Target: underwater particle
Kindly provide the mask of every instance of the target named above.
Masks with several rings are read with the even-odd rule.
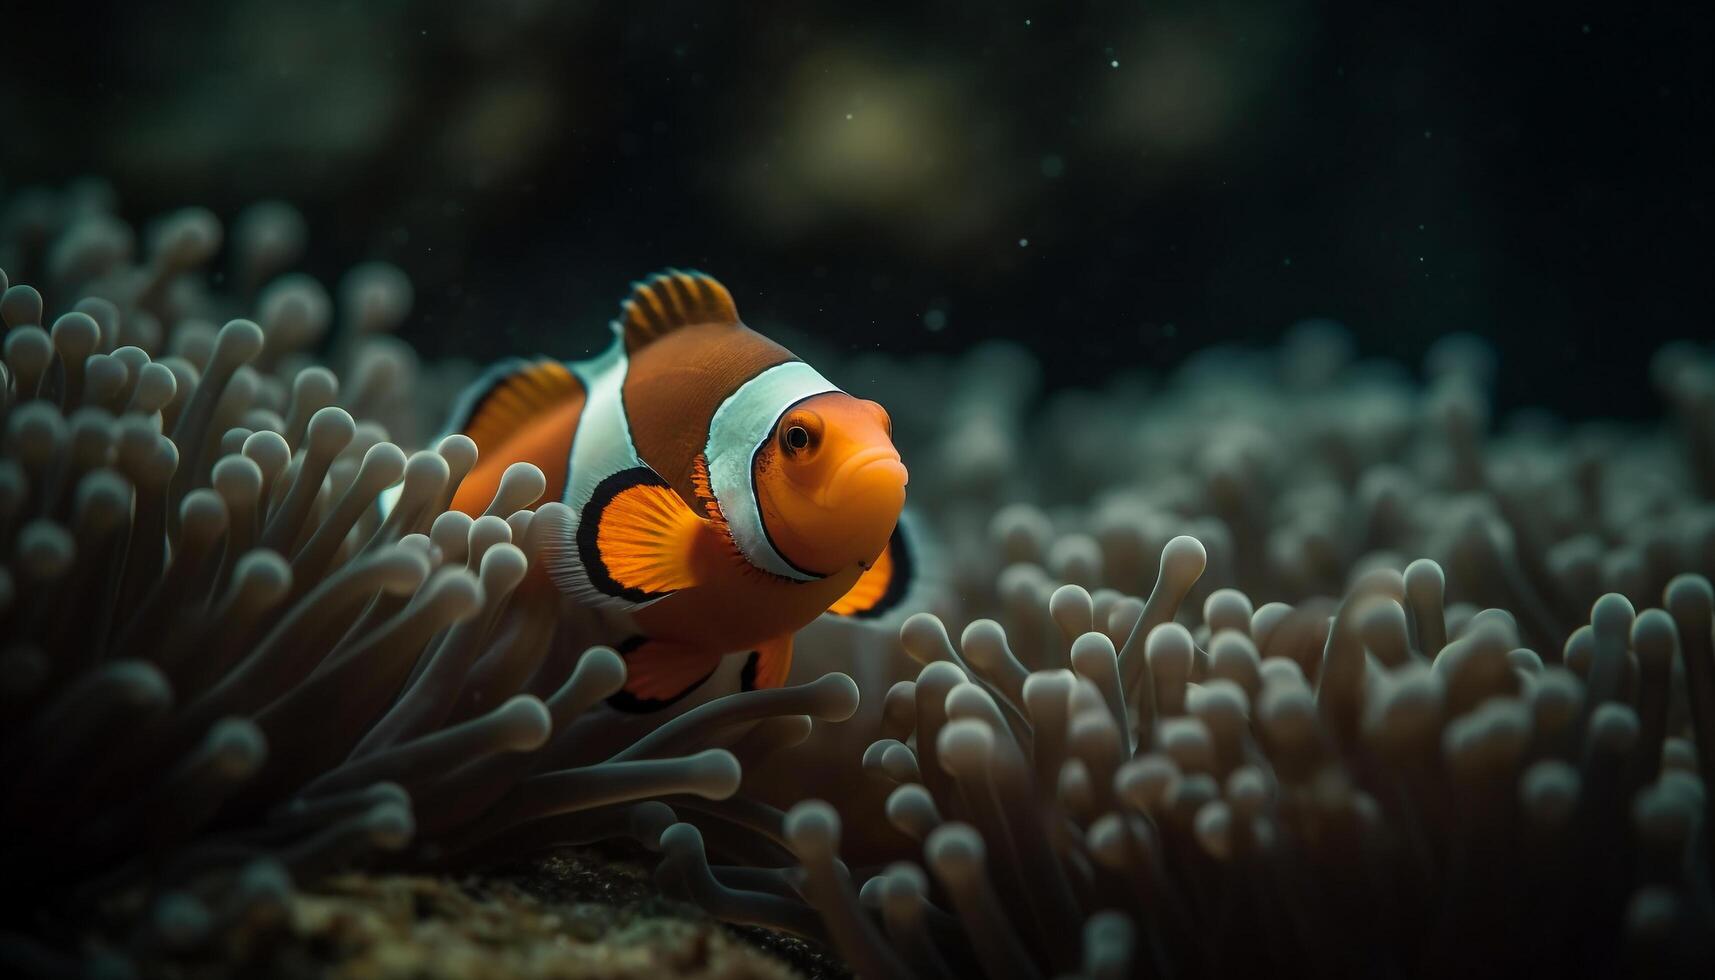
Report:
[[[1057,179],[1064,175],[1066,167],[1064,158],[1058,154],[1047,154],[1042,157],[1039,163],[1039,169],[1043,177],[1050,179]]]
[[[1026,248],[1029,244],[1029,240],[1026,238],[1019,238],[1017,242],[1019,248]]]
[[[939,332],[947,326],[948,319],[946,311],[940,308],[931,308],[924,313],[922,320],[924,327],[931,332]]]

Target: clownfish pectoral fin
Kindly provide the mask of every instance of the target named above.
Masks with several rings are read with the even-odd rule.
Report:
[[[741,672],[741,689],[746,691],[781,687],[785,683],[791,667],[794,634],[786,635],[761,644],[748,657]]]
[[[624,340],[627,352],[632,354],[655,339],[683,327],[701,324],[737,325],[739,321],[735,303],[729,291],[715,279],[703,273],[670,269],[634,284],[631,296],[622,303],[622,315],[615,325]]]
[[[610,707],[629,713],[646,713],[661,710],[679,701],[709,678],[720,663],[720,655],[682,645],[638,637],[621,645],[618,649],[626,665],[627,676],[623,689],[606,699]]]
[[[599,484],[585,509],[578,531],[578,551],[592,584],[602,593],[639,604],[698,584],[695,557],[699,548],[718,541],[718,534],[707,518],[698,514],[653,471],[640,466],[618,473]]]
[[[909,593],[917,571],[916,554],[903,527],[903,519],[890,537],[888,545],[852,587],[827,610],[829,614],[858,618],[878,618],[899,607]]]

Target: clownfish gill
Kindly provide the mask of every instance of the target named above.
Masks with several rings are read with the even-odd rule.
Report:
[[[581,605],[605,611],[629,632],[617,647],[628,662],[627,684],[609,703],[624,711],[655,711],[679,700],[706,680],[726,654],[750,653],[742,679],[746,687],[776,687],[787,680],[795,632],[823,614],[874,618],[897,606],[907,593],[916,565],[899,526],[908,474],[892,441],[891,420],[881,405],[846,394],[783,347],[742,324],[729,290],[704,273],[669,270],[634,285],[605,352],[586,361],[514,359],[494,366],[458,400],[449,430],[470,436],[479,449],[478,463],[458,489],[451,508],[479,517],[509,465],[526,460],[547,475],[547,488],[531,508],[553,500],[568,505],[538,514],[554,516],[538,587],[552,586]]]

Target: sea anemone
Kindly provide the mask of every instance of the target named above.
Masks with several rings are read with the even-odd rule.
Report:
[[[1312,320],[1271,350],[1208,349],[1166,376],[1123,370],[1104,390],[1046,392],[1027,352],[987,343],[953,360],[813,357],[890,407],[913,474],[911,509],[926,581],[902,623],[816,622],[799,637],[791,688],[730,694],[734,657],[696,694],[658,715],[617,718],[597,707],[625,678],[614,650],[580,642],[579,611],[524,586],[540,553],[542,473],[515,464],[480,518],[446,510],[476,451],[457,434],[415,452],[470,365],[421,363],[397,333],[414,305],[410,283],[391,265],[359,266],[333,292],[292,269],[306,229],[287,205],[257,205],[224,227],[199,208],[163,217],[138,241],[102,184],[20,195],[5,216],[0,263],[46,292],[0,279],[5,396],[0,424],[0,682],[7,922],[0,961],[40,974],[205,948],[226,931],[278,921],[292,888],[338,868],[471,868],[550,844],[628,839],[658,854],[657,884],[719,917],[832,945],[863,977],[1458,973],[1673,974],[1711,961],[1715,691],[1710,580],[1715,560],[1715,358],[1695,345],[1664,349],[1653,374],[1673,413],[1670,426],[1567,425],[1535,412],[1492,426],[1490,395],[1506,377],[1484,341],[1455,335],[1431,348],[1420,383],[1398,365],[1357,361],[1342,327]],[[383,517],[374,500],[396,485],[399,502]]]
[[[72,971],[80,954],[108,964],[201,947],[229,928],[277,920],[292,882],[382,860],[419,868],[509,852],[511,841],[631,838],[652,849],[676,813],[657,799],[723,801],[738,789],[741,759],[772,748],[743,741],[745,723],[848,717],[856,686],[838,673],[799,687],[714,700],[612,752],[573,737],[573,722],[624,684],[622,658],[557,631],[556,603],[519,589],[542,548],[531,511],[545,478],[527,463],[509,469],[486,513],[474,519],[446,508],[477,452],[460,434],[409,455],[389,438],[418,424],[412,397],[438,397],[392,329],[410,313],[410,283],[391,265],[363,265],[346,276],[334,298],[314,279],[287,271],[303,241],[303,221],[286,205],[258,205],[237,218],[228,268],[210,276],[224,233],[213,214],[190,208],[154,223],[140,258],[102,185],[86,183],[61,194],[24,196],[10,212],[7,262],[49,284],[46,292],[0,277],[5,328],[0,477],[0,697],[4,697],[0,873],[8,881],[0,959],[31,974]],[[397,484],[399,500],[383,520],[376,497]]]
[[[1453,336],[1429,351],[1427,390],[1390,365],[1352,363],[1344,331],[1320,321],[1297,328],[1278,351],[1210,350],[1162,382],[1133,374],[1104,391],[1053,395],[1034,426],[1018,412],[1034,376],[1019,351],[991,347],[952,367],[927,361],[879,371],[900,419],[934,421],[909,458],[941,461],[914,502],[941,536],[943,569],[956,582],[936,614],[906,620],[900,644],[918,666],[863,694],[885,704],[853,741],[867,779],[790,808],[780,830],[802,869],[799,895],[862,976],[1502,975],[1686,975],[1711,962],[1715,692],[1710,574],[1715,571],[1715,512],[1709,494],[1715,386],[1709,352],[1682,344],[1660,354],[1655,375],[1676,413],[1673,427],[1564,426],[1533,412],[1491,437],[1486,393],[1497,374],[1488,345]],[[802,908],[747,884],[717,890],[699,873],[693,833],[667,832],[663,878],[721,913],[798,929]]]

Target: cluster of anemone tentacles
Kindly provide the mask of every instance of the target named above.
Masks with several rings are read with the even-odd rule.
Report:
[[[793,723],[849,717],[858,692],[838,673],[797,688],[722,698],[616,752],[583,745],[572,724],[624,684],[624,662],[611,650],[554,638],[560,612],[551,598],[519,588],[542,546],[531,530],[544,476],[527,463],[509,469],[486,513],[474,519],[446,508],[477,451],[462,435],[410,455],[389,440],[388,425],[412,426],[415,361],[389,331],[410,311],[410,286],[396,268],[360,266],[342,282],[336,303],[315,279],[286,271],[302,244],[302,219],[283,205],[260,205],[238,217],[224,262],[221,223],[200,208],[167,215],[152,228],[141,256],[99,184],[20,198],[8,212],[4,256],[11,274],[47,283],[46,293],[0,274],[4,362],[0,369],[0,791],[1,964],[26,974],[60,975],[204,949],[234,928],[266,929],[279,921],[291,887],[333,869],[384,862],[422,866],[506,851],[534,840],[583,841],[630,837],[652,847],[676,815],[662,800],[725,799],[738,789],[742,765],[781,744],[742,740],[746,723],[783,714]],[[376,497],[398,484],[398,504],[382,520]]]
[[[1672,426],[1563,425],[1537,413],[1491,425],[1489,393],[1504,378],[1482,341],[1455,336],[1432,349],[1422,385],[1394,365],[1356,361],[1340,329],[1309,323],[1274,351],[1208,350],[1166,378],[1124,371],[1104,390],[1038,393],[1035,366],[1019,350],[986,344],[955,360],[845,360],[794,347],[889,406],[912,474],[911,506],[932,547],[924,606],[891,637],[852,623],[816,623],[799,638],[793,687],[720,697],[714,684],[654,718],[615,720],[594,708],[625,676],[619,656],[566,635],[575,614],[528,587],[540,472],[515,466],[483,518],[445,512],[475,450],[459,436],[412,455],[425,416],[469,366],[421,364],[392,331],[410,312],[410,285],[390,266],[356,268],[334,294],[289,268],[303,242],[302,221],[280,204],[255,207],[224,229],[197,209],[161,219],[138,245],[98,183],[20,196],[0,219],[0,267],[47,290],[0,282],[4,343],[0,432],[0,876],[7,880],[0,963],[70,973],[79,941],[98,963],[207,947],[229,927],[277,921],[290,883],[356,864],[441,868],[551,842],[628,838],[661,853],[657,881],[720,916],[831,943],[862,976],[1227,976],[1242,970],[1340,975],[1681,973],[1711,960],[1715,687],[1709,578],[1715,571],[1715,360],[1695,346],[1664,349],[1654,374],[1674,413]],[[384,521],[370,503],[397,483],[401,502]]]
[[[1167,378],[1123,377],[1104,392],[1062,392],[1029,413],[1034,366],[1012,349],[991,345],[960,361],[851,366],[882,381],[913,465],[913,502],[937,537],[947,594],[901,628],[902,646],[916,664],[842,734],[867,776],[792,807],[773,829],[799,865],[785,883],[709,864],[696,830],[674,827],[664,837],[663,882],[730,918],[804,931],[806,917],[864,976],[1177,976],[1692,975],[1715,964],[1715,665],[1710,578],[1715,572],[1715,359],[1692,344],[1663,349],[1653,372],[1674,413],[1672,425],[1564,424],[1532,411],[1490,431],[1487,402],[1497,374],[1491,350],[1475,337],[1453,337],[1432,348],[1423,387],[1393,365],[1352,362],[1344,332],[1321,322],[1297,329],[1278,351],[1210,350]]]
[[[923,669],[891,689],[861,764],[872,781],[892,787],[879,812],[809,800],[786,812],[778,833],[803,867],[797,893],[819,913],[824,932],[864,976],[971,976],[1500,975],[1540,969],[1559,976],[1674,975],[1713,961],[1707,758],[1715,751],[1715,660],[1709,580],[1689,574],[1670,581],[1661,607],[1638,613],[1622,595],[1606,594],[1565,647],[1545,657],[1523,646],[1509,614],[1483,609],[1450,635],[1442,569],[1429,559],[1362,575],[1330,617],[1252,602],[1236,589],[1211,593],[1193,630],[1175,621],[1208,556],[1194,537],[1169,541],[1150,598],[1100,602],[1078,584],[1056,588],[1040,613],[1054,628],[1030,670],[998,622],[974,620],[953,643],[939,617],[920,613],[903,626],[902,643]],[[663,879],[725,917],[801,931],[801,903],[748,877],[711,875],[695,830],[675,826],[664,837]],[[843,827],[882,818],[905,839],[866,851],[873,861],[856,875],[840,863]]]

